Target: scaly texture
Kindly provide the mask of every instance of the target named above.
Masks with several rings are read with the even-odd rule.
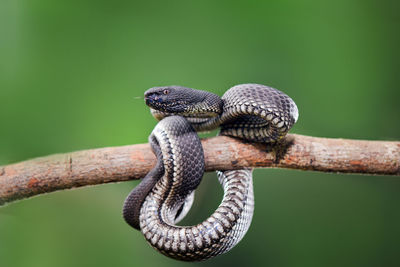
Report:
[[[247,231],[250,225],[254,208],[253,187],[251,174],[251,170],[238,170],[236,171],[218,172],[218,178],[224,190],[224,194],[223,201],[212,215],[200,224],[193,226],[175,226],[176,221],[174,219],[175,212],[174,205],[170,201],[178,195],[174,190],[166,191],[165,179],[161,179],[156,185],[146,199],[142,207],[140,214],[140,222],[141,230],[145,237],[152,246],[162,253],[168,256],[176,259],[188,261],[199,260],[204,260],[223,253],[229,250],[239,242]]]
[[[229,135],[257,142],[274,142],[283,137],[297,120],[298,110],[293,100],[283,93],[273,88],[256,84],[246,84],[233,87],[226,92],[222,98],[208,92],[178,86],[158,87],[149,89],[145,94],[146,104],[150,106],[153,116],[160,121],[153,131],[149,139],[158,159],[157,165],[130,194],[125,202],[123,212],[125,220],[136,229],[140,229],[149,243],[163,254],[176,259],[189,261],[206,259],[223,253],[229,250],[241,240],[249,228],[254,208],[252,169],[218,172],[218,178],[224,190],[224,196],[221,204],[213,214],[203,222],[194,226],[176,226],[175,224],[186,215],[192,204],[194,191],[199,184],[204,171],[204,158],[201,144],[194,130],[200,131],[211,130],[221,125],[221,135]],[[162,159],[164,170],[159,166]]]

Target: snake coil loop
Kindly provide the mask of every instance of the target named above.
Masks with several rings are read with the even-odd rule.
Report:
[[[217,171],[218,178],[224,190],[223,200],[217,209],[208,219],[194,226],[175,226],[186,215],[192,204],[195,190],[201,181],[204,171],[204,155],[201,143],[196,131],[205,131],[221,127],[220,135],[228,135],[256,142],[275,142],[285,136],[298,118],[298,109],[293,100],[279,90],[259,84],[243,84],[232,87],[220,98],[216,95],[208,92],[179,86],[155,87],[145,91],[145,99],[154,117],[160,121],[149,137],[150,144],[157,157],[157,164],[146,176],[138,186],[134,188],[125,201],[123,211],[124,218],[128,224],[142,232],[149,244],[165,255],[175,259],[189,261],[204,260],[228,251],[242,239],[250,225],[254,208],[252,169],[225,171]]]

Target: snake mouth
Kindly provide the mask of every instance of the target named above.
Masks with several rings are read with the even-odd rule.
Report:
[[[156,110],[164,112],[173,113],[180,113],[185,112],[185,108],[189,104],[185,101],[170,101],[166,102],[162,97],[163,96],[155,95],[148,95],[150,96],[145,96],[145,101],[146,105]]]

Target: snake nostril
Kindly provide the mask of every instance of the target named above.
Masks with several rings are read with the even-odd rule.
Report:
[[[155,100],[157,101],[159,97],[157,94],[152,93],[150,94],[145,94],[145,97],[144,97],[146,101],[151,100],[149,101],[154,100]]]

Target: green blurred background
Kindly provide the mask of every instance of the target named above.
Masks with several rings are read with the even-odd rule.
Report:
[[[144,143],[156,123],[141,99],[134,99],[151,86],[177,84],[211,91],[221,95],[232,85],[249,82],[266,84],[284,91],[296,101],[301,117],[291,132],[315,136],[379,140],[400,140],[399,107],[400,18],[398,1],[339,0],[335,1],[210,1],[176,1],[0,0],[0,165],[45,155],[99,147]],[[255,170],[254,176],[256,208],[251,228],[242,242],[230,252],[197,265],[230,266],[400,266],[400,179],[395,177],[341,175],[278,169]],[[138,182],[134,181],[58,192],[11,204],[0,209],[0,266],[183,266],[188,264],[166,258],[149,247],[140,233],[129,228],[121,218],[121,209],[124,198]],[[214,174],[207,174],[197,193],[196,203],[185,223],[195,223],[207,217],[217,206],[223,194]]]

